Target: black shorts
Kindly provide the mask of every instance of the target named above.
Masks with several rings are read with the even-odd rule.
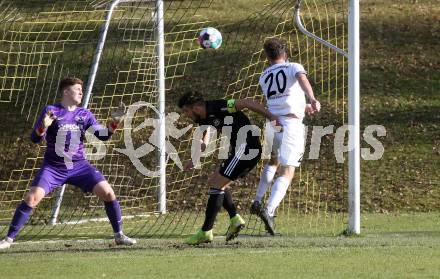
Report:
[[[224,161],[222,163],[219,171],[221,175],[232,180],[236,180],[237,178],[241,178],[245,176],[257,165],[261,158],[262,149],[260,145],[252,147],[243,146],[234,153],[230,154],[230,156]],[[248,158],[251,157],[249,154],[249,149],[257,150],[257,155],[252,158]]]

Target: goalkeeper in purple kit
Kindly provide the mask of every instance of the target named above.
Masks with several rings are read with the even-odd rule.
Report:
[[[112,188],[103,175],[85,159],[84,148],[85,131],[90,131],[100,140],[105,141],[109,139],[123,119],[126,110],[123,104],[115,111],[105,127],[98,123],[94,115],[88,110],[79,106],[83,97],[82,88],[83,83],[80,79],[67,77],[62,80],[59,85],[59,90],[62,95],[62,101],[54,105],[46,106],[35,124],[31,134],[31,140],[35,143],[39,143],[44,137],[47,145],[42,166],[32,182],[30,189],[25,195],[24,199],[17,207],[9,228],[6,238],[0,242],[0,249],[9,248],[20,230],[28,219],[31,212],[40,202],[43,198],[57,188],[66,183],[78,187],[85,192],[92,192],[104,202],[106,212],[115,234],[115,244],[120,245],[133,245],[137,241],[124,235],[122,231],[122,218],[119,203]]]

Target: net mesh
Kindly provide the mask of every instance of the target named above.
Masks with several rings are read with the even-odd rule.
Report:
[[[150,137],[154,138],[156,112],[149,107],[137,107],[131,126],[116,134],[104,146],[106,153],[101,157],[96,147],[99,143],[90,138],[87,143],[90,160],[108,179],[120,201],[124,217],[124,231],[129,235],[145,237],[162,237],[179,236],[191,233],[202,223],[208,190],[207,179],[219,164],[218,155],[218,139],[212,142],[213,150],[201,160],[201,169],[182,171],[175,157],[183,163],[190,158],[193,128],[187,131],[188,122],[182,117],[173,118],[179,94],[188,89],[196,89],[206,94],[206,98],[249,98],[263,100],[257,80],[263,69],[268,66],[262,51],[262,43],[266,37],[279,36],[288,42],[290,60],[304,64],[315,92],[325,108],[318,116],[307,120],[309,143],[313,125],[340,125],[346,122],[346,61],[344,57],[301,34],[294,24],[293,15],[296,1],[254,1],[252,14],[243,8],[246,1],[222,1],[182,0],[164,2],[165,41],[166,103],[168,127],[175,127],[174,131],[169,131],[168,144],[166,214],[158,214],[159,176],[143,176],[124,153],[127,138],[131,138],[135,149],[149,143]],[[4,234],[17,204],[22,200],[42,162],[45,149],[44,143],[32,146],[28,139],[32,125],[43,107],[58,101],[56,86],[62,77],[69,75],[87,79],[106,13],[109,1],[14,1],[12,5],[0,2],[3,18],[0,37],[0,114],[3,121],[1,132],[1,152],[3,161],[0,173],[0,233]],[[157,76],[156,1],[122,1],[114,11],[88,109],[103,123],[121,102],[132,105],[142,101],[156,106],[158,102]],[[347,205],[346,169],[335,161],[331,135],[323,139],[319,160],[305,160],[299,169],[277,214],[277,229],[285,235],[338,234],[345,228]],[[19,236],[23,240],[35,239],[108,237],[112,234],[102,204],[97,198],[68,185],[63,195],[62,204],[56,225],[50,225],[54,204],[59,192],[49,194],[33,212],[29,221]],[[346,49],[347,1],[302,0],[302,20],[307,29],[342,49]],[[233,183],[233,195],[239,211],[248,222],[244,235],[264,235],[264,226],[255,216],[249,215],[249,207],[254,194],[263,162],[246,177]],[[222,32],[223,46],[215,51],[201,49],[196,42],[198,32],[205,26],[214,26]],[[152,148],[139,159],[143,167],[158,171],[157,148]],[[220,214],[216,229],[226,231],[227,214]],[[262,127],[263,119],[249,112],[254,122]]]

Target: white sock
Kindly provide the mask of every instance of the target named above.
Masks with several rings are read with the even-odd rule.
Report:
[[[274,214],[276,209],[280,204],[284,197],[290,184],[290,180],[282,176],[278,177],[280,178],[277,178],[272,188],[272,191],[270,196],[269,199],[267,207],[268,213],[271,216],[275,215]]]
[[[261,175],[255,198],[255,200],[261,202],[262,198],[263,198],[268,187],[270,183],[272,183],[274,177],[277,169],[277,166],[267,164],[264,168]]]

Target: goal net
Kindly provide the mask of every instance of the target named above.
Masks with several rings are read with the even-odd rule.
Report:
[[[122,1],[113,12],[88,107],[100,121],[104,122],[121,101],[134,108],[130,126],[117,133],[104,145],[89,138],[86,145],[90,160],[105,176],[114,188],[123,210],[124,231],[130,236],[145,237],[177,237],[191,233],[202,224],[208,189],[207,178],[219,164],[218,155],[219,139],[212,142],[209,154],[201,159],[201,168],[190,171],[181,170],[179,161],[183,164],[190,158],[193,128],[189,128],[189,121],[172,112],[179,112],[176,102],[180,94],[189,89],[195,89],[203,93],[207,98],[244,98],[263,99],[258,82],[259,75],[267,65],[262,48],[263,39],[274,36],[283,38],[288,44],[290,60],[304,65],[315,92],[324,110],[312,118],[306,118],[305,124],[309,126],[306,153],[284,200],[277,213],[277,230],[286,235],[335,235],[346,229],[347,209],[347,165],[336,163],[331,135],[323,138],[319,160],[307,160],[313,125],[338,127],[346,122],[347,62],[343,56],[301,34],[295,25],[294,12],[296,1],[236,1],[164,0],[166,110],[168,125],[173,131],[167,132],[168,156],[166,167],[166,214],[159,214],[159,164],[157,148],[150,148],[138,157],[141,168],[136,167],[124,151],[130,138],[135,150],[150,143],[156,134],[158,94],[158,74],[156,1]],[[90,69],[102,26],[111,1],[53,1],[19,0],[11,2],[0,2],[0,64],[1,167],[0,172],[0,234],[5,234],[17,204],[22,200],[42,162],[45,149],[44,142],[35,146],[29,140],[31,128],[42,108],[59,100],[56,87],[63,76],[76,76],[88,83]],[[49,194],[34,211],[19,236],[20,240],[93,237],[99,238],[111,236],[111,228],[107,221],[102,201],[67,184],[55,225],[50,224],[59,191]],[[302,4],[302,22],[308,30],[342,49],[346,49],[347,0],[304,0]],[[233,196],[240,212],[248,222],[243,234],[252,235],[265,235],[264,226],[257,217],[248,214],[264,161],[246,177],[233,183]],[[217,50],[200,49],[196,39],[201,29],[208,26],[216,27],[223,35],[223,45]],[[215,229],[219,235],[227,230],[227,214],[220,212]],[[264,120],[250,113],[255,124],[263,128]],[[140,102],[149,103],[154,107],[135,105]],[[145,176],[143,168],[151,171],[154,175]]]

